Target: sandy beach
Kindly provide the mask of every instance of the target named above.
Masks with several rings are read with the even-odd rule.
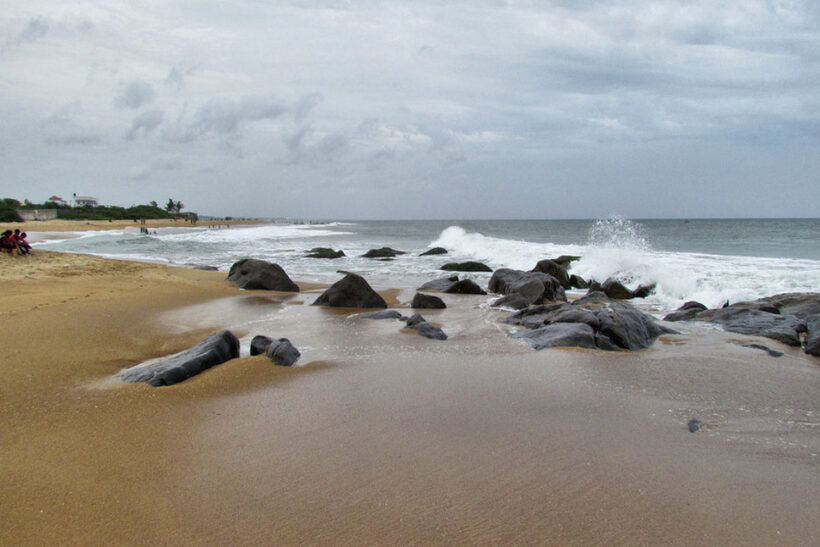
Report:
[[[164,228],[181,228],[192,227],[191,223],[182,219],[146,219],[144,224],[130,220],[113,220],[109,221],[95,220],[77,220],[51,219],[53,220],[19,222],[10,227],[29,233],[48,232],[74,232],[113,230],[145,227],[149,229]],[[262,224],[266,222],[257,219],[237,220],[211,220],[201,219],[194,225],[198,227],[219,226],[219,227]]]
[[[505,312],[483,308],[481,296],[443,295],[448,309],[423,312],[448,332],[448,341],[427,340],[391,321],[371,321],[310,305],[322,288],[306,285],[298,295],[239,290],[220,273],[35,250],[31,257],[0,257],[0,274],[8,287],[0,313],[6,344],[0,358],[0,536],[2,545],[61,544],[563,544],[808,545],[820,542],[819,360],[776,342],[683,325],[679,335],[664,335],[648,350],[630,353],[554,349],[537,352],[509,337],[498,321]],[[181,351],[221,328],[230,328],[246,342],[254,333],[289,338],[304,354],[295,368],[276,367],[264,357],[240,357],[175,386],[159,388],[119,382],[117,372],[142,361]],[[411,287],[376,287],[396,307],[405,308],[415,292]],[[778,359],[735,342],[761,341],[786,353]],[[691,417],[703,420],[703,430],[691,434],[685,425]]]

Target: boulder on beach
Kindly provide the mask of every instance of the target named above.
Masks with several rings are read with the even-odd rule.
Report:
[[[565,289],[571,288],[570,278],[567,272],[567,268],[550,259],[546,259],[539,261],[533,269],[532,272],[541,272],[551,276],[558,280],[562,287]]]
[[[399,255],[405,254],[405,252],[397,250],[387,247],[383,247],[378,249],[372,249],[368,251],[364,254],[362,256],[366,258],[392,258]]]
[[[292,344],[287,338],[280,338],[280,339],[273,341],[268,347],[265,353],[266,357],[270,359],[275,364],[281,366],[292,366],[299,358],[301,354]]]
[[[792,346],[800,346],[803,333],[806,333],[806,344],[803,351],[815,355],[820,355],[820,348],[816,347],[817,328],[813,328],[820,316],[820,293],[784,293],[748,302],[740,302],[713,309],[703,309],[696,303],[687,303],[674,313],[667,315],[665,319],[671,321],[701,321],[719,325],[726,331],[740,334],[761,336],[773,339]]]
[[[447,249],[440,247],[434,247],[420,254],[419,256],[426,256],[439,255],[448,254],[448,253]]]
[[[657,288],[655,283],[647,285],[639,285],[634,291],[628,288],[618,280],[614,278],[607,278],[602,285],[593,287],[591,283],[589,291],[601,291],[610,298],[623,300],[637,298],[644,298],[650,295]]]
[[[429,323],[419,314],[414,314],[406,323],[406,327],[417,331],[421,335],[425,337],[437,340],[445,340],[449,337],[443,332],[443,330]]]
[[[378,311],[365,313],[358,315],[359,318],[373,320],[397,319],[400,320],[405,321],[408,319],[399,312],[395,310],[386,310],[382,311]]]
[[[428,295],[420,293],[416,293],[411,303],[411,307],[415,309],[442,309],[446,308],[446,305],[442,299],[433,295]]]
[[[453,283],[448,287],[442,290],[441,292],[452,294],[466,294],[483,295],[487,294],[480,286],[470,279],[462,279]]]
[[[251,356],[260,355],[265,353],[267,349],[273,341],[273,339],[269,337],[262,335],[257,335],[252,339],[249,352]]]
[[[471,261],[460,263],[449,263],[444,265],[439,269],[446,271],[471,272],[492,272],[492,269],[487,265],[480,262]]]
[[[387,305],[383,298],[370,287],[366,280],[357,274],[349,273],[342,279],[336,282],[314,301],[313,305],[322,305],[334,307],[355,308],[387,308]]]
[[[519,310],[529,307],[531,303],[528,299],[519,294],[515,293],[513,294],[509,294],[497,299],[491,303],[491,307],[512,309]]]
[[[570,303],[563,303],[535,306],[517,312],[505,320],[506,323],[521,326],[530,330],[514,332],[513,336],[524,340],[536,349],[551,347],[578,347],[607,350],[636,350],[649,347],[657,337],[674,331],[657,324],[652,317],[638,310],[629,303],[609,299],[605,294],[597,292]]]
[[[551,260],[566,269],[569,269],[571,263],[575,261],[580,260],[581,257],[576,255],[561,255],[557,257],[552,259]]]
[[[156,387],[179,383],[212,367],[223,363],[239,356],[239,340],[232,332],[225,330],[208,337],[189,349],[174,355],[164,360],[148,365],[138,365],[125,370],[121,376],[123,381],[131,383],[144,382]]]
[[[449,288],[455,283],[459,281],[458,275],[455,275],[447,277],[441,278],[427,282],[420,286],[417,290],[432,290],[443,291],[448,288]]]
[[[539,303],[545,300],[553,301],[566,300],[566,294],[559,281],[554,277],[542,272],[527,272],[505,268],[500,268],[494,272],[488,284],[488,291],[499,294],[519,294],[531,303]]]
[[[805,341],[804,351],[809,354],[817,356],[820,356],[820,315],[816,315],[807,321],[807,335]]]
[[[345,253],[341,250],[334,250],[331,248],[318,247],[312,249],[305,255],[307,258],[326,259],[335,259],[345,257]]]
[[[580,289],[585,289],[589,288],[588,282],[578,275],[572,274],[569,278],[570,287]]]
[[[247,258],[238,261],[231,266],[227,280],[236,283],[239,288],[250,290],[258,289],[291,292],[299,292],[299,287],[293,282],[279,265],[258,259]]]

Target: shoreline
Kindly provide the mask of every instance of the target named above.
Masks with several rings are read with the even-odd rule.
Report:
[[[239,226],[273,224],[273,222],[256,219],[230,220],[200,220],[194,224],[185,220],[161,219],[146,219],[143,225],[140,221],[122,220],[103,221],[99,220],[79,220],[54,219],[42,221],[31,221],[4,223],[8,228],[15,229],[19,228],[21,232],[33,233],[42,232],[81,232],[96,231],[119,230],[127,228],[135,228],[146,227],[150,229],[159,228],[206,228],[210,225],[227,226]]]
[[[5,512],[0,534],[10,545],[40,542],[241,543],[413,542],[434,543],[516,542],[603,543],[813,543],[820,537],[812,502],[818,486],[817,360],[789,347],[781,360],[732,344],[739,336],[685,326],[682,335],[663,337],[645,351],[613,354],[584,350],[531,350],[497,327],[496,311],[480,309],[480,298],[444,294],[449,309],[422,312],[452,335],[443,343],[402,331],[392,322],[358,320],[344,313],[311,306],[321,287],[303,284],[299,295],[239,290],[218,272],[36,250],[34,255],[0,261],[0,275],[15,287],[0,313],[2,329],[20,338],[1,355],[0,441],[6,448],[0,468]],[[110,381],[122,368],[190,347],[215,329],[238,326],[246,336],[259,333],[290,337],[304,357],[293,369],[277,368],[263,357],[241,357],[175,386],[161,388]],[[391,307],[404,308],[413,291],[405,287],[374,287],[391,298]],[[685,430],[687,418],[703,418],[704,430],[694,435]]]

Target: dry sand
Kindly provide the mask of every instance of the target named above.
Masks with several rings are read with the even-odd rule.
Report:
[[[181,219],[177,220],[169,219],[146,219],[144,224],[130,220],[114,220],[110,221],[54,219],[45,221],[31,221],[6,224],[5,228],[18,229],[30,235],[35,232],[67,232],[74,231],[78,232],[89,231],[118,230],[117,229],[146,227],[150,229],[174,227],[180,228],[193,226],[190,222]],[[195,225],[196,227],[243,225],[256,225],[265,223],[265,221],[252,219],[244,220],[203,220],[198,221]]]
[[[291,295],[237,290],[218,273],[36,251],[31,257],[0,256],[0,272],[7,288],[0,311],[5,346],[0,358],[0,542],[4,545],[59,544],[437,544],[514,543],[565,544],[818,544],[819,501],[818,360],[769,340],[758,340],[787,353],[780,360],[733,343],[739,337],[688,327],[681,336],[666,336],[648,350],[631,354],[560,350],[533,351],[508,337],[479,296],[444,295],[449,309],[423,313],[451,335],[444,343],[401,331],[398,321],[370,321],[308,305],[319,291]],[[241,357],[176,386],[157,388],[118,382],[115,374],[124,367],[186,348],[224,325],[241,335],[288,336],[304,354],[297,367],[280,369],[262,357]],[[704,429],[692,435],[685,427],[690,416],[704,420]],[[392,302],[408,302],[414,291],[392,290]]]

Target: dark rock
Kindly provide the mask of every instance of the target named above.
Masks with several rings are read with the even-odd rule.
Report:
[[[359,315],[360,318],[365,319],[375,320],[392,319],[398,319],[404,321],[408,320],[401,313],[395,310],[386,310],[384,311],[379,311],[366,313]]]
[[[250,347],[250,356],[260,355],[265,353],[267,349],[273,341],[273,339],[269,337],[261,335],[257,335],[252,339]]]
[[[324,259],[335,259],[345,257],[345,253],[341,250],[336,251],[331,248],[316,247],[310,250],[305,256],[309,258]]]
[[[519,310],[529,307],[530,301],[519,294],[514,293],[502,297],[492,302],[491,306],[493,307],[514,309]]]
[[[566,268],[553,261],[548,259],[545,259],[538,262],[532,272],[541,272],[556,278],[564,289],[568,289],[571,288],[570,279]]]
[[[634,297],[633,292],[616,279],[612,278],[609,278],[602,283],[601,289],[609,298],[616,299],[630,299]]]
[[[462,279],[452,284],[441,292],[452,294],[468,294],[483,295],[487,294],[482,288],[473,281],[469,279]]]
[[[562,346],[574,341],[581,347],[615,350],[626,349],[631,350],[642,349],[650,346],[659,335],[674,332],[657,324],[651,317],[625,302],[611,300],[602,293],[595,292],[571,303],[562,303],[532,307],[519,311],[507,318],[503,322],[541,331],[533,336],[518,332],[515,337],[527,339],[533,347],[552,347],[550,340],[560,340]],[[543,329],[553,325],[561,325],[560,329]],[[583,325],[588,328],[576,327],[571,329],[565,325]]]
[[[785,315],[793,315],[807,321],[811,318],[816,316],[820,316],[820,293],[784,293],[759,299],[757,302],[764,305],[770,305],[778,310],[779,313]]]
[[[197,265],[192,268],[196,270],[211,271],[218,271],[218,269],[216,266],[206,265]]]
[[[447,336],[441,329],[429,323],[419,314],[414,314],[406,323],[407,328],[417,330],[419,334],[428,338],[439,340],[446,340]]]
[[[807,331],[805,322],[796,316],[792,315],[783,315],[757,309],[753,306],[744,306],[742,302],[724,308],[702,311],[692,319],[700,321],[706,321],[720,325],[725,331],[749,335],[756,335],[771,338],[792,346],[800,346],[800,334]]]
[[[370,286],[365,279],[356,274],[350,273],[327,289],[312,305],[324,305],[334,307],[357,308],[387,308],[386,302]]]
[[[516,332],[512,337],[524,340],[533,348],[537,350],[553,347],[569,347],[596,348],[595,337],[595,331],[588,325],[584,323],[566,323],[556,322],[536,329]]]
[[[227,280],[236,283],[239,288],[250,290],[258,289],[291,292],[299,292],[299,288],[287,275],[279,265],[256,259],[247,258],[234,263],[230,269]]]
[[[436,296],[416,293],[412,301],[411,306],[412,308],[427,309],[442,309],[446,308],[446,305],[442,299]]]
[[[588,283],[588,287],[587,287],[589,292],[598,292],[602,291],[602,284],[595,280],[589,280]]]
[[[391,258],[399,255],[406,254],[402,251],[400,251],[387,247],[376,249],[372,249],[367,252],[361,256],[368,258]]]
[[[458,275],[448,276],[450,277],[440,278],[423,284],[418,290],[434,290],[443,291],[451,286],[459,280]]]
[[[435,247],[433,248],[428,250],[420,254],[419,256],[424,256],[439,255],[448,254],[447,250],[441,247]]]
[[[409,318],[406,322],[406,326],[409,328],[413,328],[417,325],[426,321],[421,314],[416,313]]]
[[[447,271],[472,272],[492,272],[492,269],[488,266],[482,263],[473,261],[468,261],[461,263],[449,263],[444,265],[439,269]]]
[[[657,285],[656,283],[652,283],[648,285],[639,285],[633,292],[633,298],[645,298],[650,295],[655,291]]]
[[[691,319],[699,313],[707,309],[705,305],[695,301],[689,301],[680,306],[676,311],[666,315],[663,319],[665,321],[672,321],[670,322],[687,320]]]
[[[691,419],[687,424],[688,430],[693,433],[698,431],[703,423],[700,420],[696,419]]]
[[[281,366],[292,366],[299,358],[301,354],[292,344],[287,338],[281,338],[271,343],[268,347],[265,354],[275,364]]]
[[[806,323],[807,329],[807,334],[805,339],[804,352],[811,355],[820,356],[820,315],[816,315],[808,319]]]
[[[560,255],[560,256],[552,259],[552,262],[554,262],[566,269],[568,269],[572,262],[579,260],[582,257],[573,255]]]
[[[579,289],[585,289],[589,288],[589,284],[581,277],[574,274],[569,276],[569,282],[571,287]]]
[[[153,386],[172,385],[181,382],[210,368],[235,358],[239,357],[239,339],[231,332],[226,330],[210,336],[194,346],[163,361],[144,366],[131,367],[122,373],[122,380],[130,383],[145,382]]]
[[[488,284],[488,289],[492,292],[500,294],[520,294],[531,303],[537,303],[546,299],[550,301],[566,300],[564,289],[556,278],[542,272],[530,272],[501,268],[494,272]]]
[[[771,349],[764,345],[760,344],[739,344],[740,346],[759,350],[764,351],[770,355],[768,356],[775,357],[783,357],[784,353],[777,351]]]

